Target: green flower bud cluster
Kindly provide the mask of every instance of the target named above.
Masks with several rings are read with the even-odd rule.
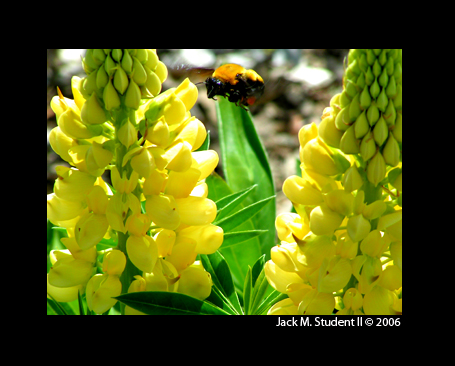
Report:
[[[402,159],[402,49],[351,49],[348,56],[348,64],[343,81],[345,90],[332,99],[330,109],[324,113],[320,128],[320,136],[328,145],[338,148],[346,154],[359,154],[365,163],[368,180],[375,186],[386,178],[387,166],[396,167]]]
[[[83,79],[82,93],[87,101],[81,112],[82,122],[89,124],[97,124],[105,122],[104,109],[109,111],[120,108],[122,98],[126,107],[136,110],[140,107],[141,99],[152,98],[160,93],[162,84],[167,77],[167,69],[157,56],[155,50],[149,49],[88,49],[86,55],[82,61],[87,77]]]

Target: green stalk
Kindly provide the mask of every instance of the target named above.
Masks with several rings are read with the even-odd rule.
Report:
[[[128,150],[120,141],[118,138],[118,132],[124,121],[128,121],[129,118],[134,118],[135,114],[129,113],[127,108],[122,108],[116,114],[114,123],[115,127],[115,141],[116,145],[115,154],[115,160],[117,168],[122,177],[125,170],[127,177],[131,175],[132,168],[129,162],[124,166],[122,167],[123,159]],[[122,294],[127,293],[130,285],[133,280],[135,275],[140,275],[143,273],[133,265],[128,256],[126,248],[126,244],[129,237],[129,233],[123,234],[122,232],[118,232],[118,245],[117,249],[121,250],[125,254],[127,261],[125,269],[120,277],[120,279],[122,286]],[[140,200],[141,190],[135,189],[132,193]],[[124,316],[125,306],[122,302],[120,306],[121,310],[121,314]],[[125,217],[124,224],[130,214],[130,213],[129,211]],[[135,124],[135,119],[132,124]]]

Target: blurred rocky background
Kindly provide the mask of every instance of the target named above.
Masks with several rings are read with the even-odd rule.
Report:
[[[301,127],[312,122],[319,124],[322,113],[333,95],[342,91],[343,63],[349,49],[157,49],[158,56],[168,67],[169,75],[163,86],[163,90],[177,86],[186,77],[185,70],[195,67],[216,68],[226,63],[237,63],[247,68],[251,68],[261,75],[265,82],[265,91],[263,97],[250,110],[254,118],[255,126],[268,154],[274,179],[277,196],[277,214],[290,211],[291,205],[281,191],[284,180],[290,175],[297,174],[298,160],[298,132]],[[55,116],[50,107],[50,102],[59,87],[65,97],[73,98],[71,90],[70,81],[73,75],[84,77],[80,59],[86,54],[84,49],[47,49],[47,134],[56,126]],[[200,84],[199,89],[199,98],[191,113],[202,121],[210,132],[211,143],[210,148],[220,153],[219,149],[215,107],[216,102],[206,97],[205,84]],[[56,178],[55,167],[59,165],[70,166],[53,152],[47,140],[47,194],[52,193],[53,185]],[[197,82],[202,80],[191,80]]]

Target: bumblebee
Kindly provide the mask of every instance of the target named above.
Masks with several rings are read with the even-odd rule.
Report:
[[[264,91],[264,82],[261,76],[251,69],[246,69],[238,64],[225,64],[214,71],[211,77],[207,78],[205,82],[207,89],[207,97],[216,100],[214,97],[218,95],[229,98],[227,99],[238,106],[239,104],[244,110],[246,106],[253,105],[262,95]]]

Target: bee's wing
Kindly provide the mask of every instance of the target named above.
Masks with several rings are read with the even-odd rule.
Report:
[[[196,67],[190,65],[180,64],[173,70],[177,77],[187,77],[194,83],[201,82],[205,81],[208,77],[212,75],[215,69],[212,68]]]

